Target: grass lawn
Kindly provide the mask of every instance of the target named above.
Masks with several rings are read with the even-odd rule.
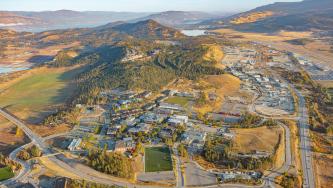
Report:
[[[77,69],[71,70],[60,68],[61,69],[42,68],[38,68],[40,69],[32,70],[25,76],[24,74],[21,79],[3,88],[0,87],[0,90],[4,88],[4,92],[0,94],[0,107],[5,107],[19,117],[25,120],[35,120],[43,115],[47,114],[49,110],[55,110],[50,106],[61,104],[65,102],[72,94],[75,89],[75,85],[71,82],[74,78],[79,72]]]
[[[150,148],[145,148],[145,171],[148,172],[168,171],[171,171],[172,169],[172,163],[171,156],[169,148],[165,147],[152,147]]]
[[[165,102],[172,104],[177,104],[183,107],[187,107],[186,106],[189,102],[190,99],[186,97],[173,96],[173,97],[168,98]]]
[[[0,168],[0,181],[6,180],[11,178],[14,177],[14,173],[12,171],[10,167],[3,167],[5,168]]]

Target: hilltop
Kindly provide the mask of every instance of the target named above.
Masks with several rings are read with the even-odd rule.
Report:
[[[201,24],[208,25],[211,27],[230,27],[239,30],[244,31],[267,32],[275,32],[281,30],[300,31],[304,31],[313,29],[328,30],[333,30],[333,4],[331,0],[305,0],[300,2],[280,2],[272,4],[259,7],[252,10],[231,16],[223,19],[217,20],[207,21]]]
[[[139,38],[155,38],[166,39],[183,37],[184,35],[179,31],[170,27],[164,26],[157,22],[153,20],[144,20],[146,21],[142,21],[135,23],[130,23],[117,25],[111,28],[112,29],[116,31],[130,35]]]

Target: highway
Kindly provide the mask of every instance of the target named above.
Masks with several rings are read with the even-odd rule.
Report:
[[[315,184],[312,162],[311,141],[309,128],[308,119],[308,114],[306,104],[306,102],[303,96],[293,85],[292,87],[298,97],[299,117],[298,125],[299,125],[300,146],[303,175],[303,187],[306,188],[315,188]]]

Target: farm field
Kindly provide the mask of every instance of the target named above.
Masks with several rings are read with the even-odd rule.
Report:
[[[169,148],[165,147],[151,147],[149,148],[145,148],[145,172],[152,172],[167,171],[171,171],[172,169],[172,163],[171,156]]]
[[[283,132],[282,128],[278,128],[258,127],[260,128],[239,129],[233,129],[236,135],[235,140],[235,145],[233,149],[237,151],[238,152],[242,152],[247,153],[253,151],[253,150],[264,151],[272,152],[274,150],[274,146],[277,144],[279,136]]]
[[[55,105],[61,105],[70,97],[75,90],[75,87],[72,81],[76,75],[80,72],[80,69],[48,68],[42,67],[44,68],[39,68],[29,71],[14,81],[0,85],[0,98],[1,96],[0,107],[5,108],[20,118],[30,123],[39,123],[42,117],[48,114],[53,110]]]
[[[0,168],[0,181],[6,180],[10,178],[14,177],[14,174],[10,168],[11,167],[3,167],[5,168]]]

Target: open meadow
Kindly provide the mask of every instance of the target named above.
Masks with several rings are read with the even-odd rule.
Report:
[[[43,68],[38,68],[28,71],[18,78],[12,81],[6,83],[0,84],[0,107],[5,108],[12,113],[27,122],[33,124],[40,122],[44,116],[55,111],[55,107],[64,104],[72,95],[76,88],[73,80],[80,71],[78,68],[71,69],[65,68],[51,68],[41,67]]]

